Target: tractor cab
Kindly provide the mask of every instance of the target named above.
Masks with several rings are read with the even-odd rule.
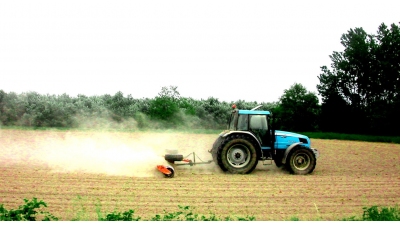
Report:
[[[253,109],[251,110],[237,110],[235,105],[232,105],[233,110],[229,121],[228,128],[229,131],[240,131],[249,132],[253,134],[257,138],[263,149],[270,149],[273,147],[274,133],[268,125],[269,119],[272,114],[268,111],[257,111]]]

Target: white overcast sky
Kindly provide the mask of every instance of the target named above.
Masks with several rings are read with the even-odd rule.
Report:
[[[224,101],[242,100],[264,102],[278,101],[283,92],[296,82],[302,84],[310,91],[317,93],[318,76],[321,72],[320,66],[332,64],[329,58],[333,51],[343,51],[339,38],[351,28],[362,27],[367,33],[375,34],[382,21],[387,25],[400,23],[400,0],[364,1],[339,0],[331,1],[221,1],[215,0],[155,1],[145,0],[135,1],[69,0],[63,1],[51,0],[47,1],[31,0],[27,1],[1,0],[0,5],[0,87],[3,91],[19,93],[33,91],[45,94],[93,95],[114,94],[121,90],[126,97],[129,93],[135,98],[155,97],[163,86],[177,86],[181,96],[202,100],[212,96]]]

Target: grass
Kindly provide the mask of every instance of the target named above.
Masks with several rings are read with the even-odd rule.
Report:
[[[35,221],[39,220],[46,221],[57,221],[59,219],[47,211],[42,210],[48,206],[43,200],[38,201],[36,197],[31,200],[24,199],[25,204],[18,207],[18,209],[12,209],[8,210],[4,208],[3,204],[0,204],[0,221]],[[219,217],[213,213],[206,215],[200,215],[193,212],[191,206],[179,206],[177,211],[173,212],[166,212],[152,216],[148,221],[254,221],[257,219],[253,216],[238,217],[236,216]],[[370,207],[364,207],[362,216],[354,216],[342,219],[342,221],[400,221],[400,210],[397,206],[393,207],[375,206]],[[98,217],[97,221],[141,221],[142,217],[135,215],[135,211],[131,209],[123,212],[119,212],[115,211],[107,213],[102,213],[100,204],[96,204],[96,212]],[[86,209],[78,210],[76,217],[71,220],[76,221],[87,220],[87,213]],[[294,216],[288,219],[291,221],[301,221],[297,216]],[[78,196],[78,200],[82,200],[80,196]],[[319,216],[316,220],[321,221]],[[317,211],[318,211],[317,205],[315,206]]]
[[[350,134],[339,133],[323,132],[303,132],[300,134],[302,134],[314,139],[326,139],[347,140],[361,141],[372,142],[376,142],[395,143],[400,144],[400,137],[398,136],[378,136],[370,135]]]

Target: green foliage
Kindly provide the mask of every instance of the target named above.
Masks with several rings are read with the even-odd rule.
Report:
[[[275,128],[291,131],[315,131],[317,128],[317,120],[320,110],[316,94],[307,91],[305,87],[301,84],[295,83],[289,89],[285,90],[283,94],[280,99],[280,105],[274,109],[275,124]]]
[[[1,91],[1,101],[0,115],[1,123],[4,125],[17,125],[17,121],[19,121],[23,115],[25,111],[24,105],[22,101],[17,93],[11,92],[7,94],[5,92]]]
[[[105,218],[101,218],[101,217],[97,220],[102,221],[138,221],[142,218],[140,217],[135,217],[134,214],[134,210],[129,210],[122,213],[118,212],[114,212],[107,214]]]
[[[230,116],[231,105],[226,102],[221,102],[216,98],[210,97],[207,99],[202,101],[202,102],[201,106],[203,110],[198,110],[199,116],[202,119],[209,125],[205,124],[204,123],[205,128],[211,129],[213,128],[222,127],[226,127],[227,122]]]
[[[13,209],[9,210],[5,209],[3,205],[1,203],[0,206],[0,221],[36,221],[37,217],[37,215],[41,215],[42,219],[42,221],[56,221],[59,219],[58,218],[47,212],[41,211],[37,211],[42,207],[40,206],[47,207],[47,204],[41,200],[42,201],[38,201],[37,198],[34,198],[31,200],[24,199],[25,204],[18,207],[18,209]]]
[[[361,221],[361,219],[359,219],[355,216],[351,216],[351,217],[341,219],[341,221]]]
[[[156,119],[166,120],[170,119],[177,113],[179,109],[177,103],[167,98],[156,97],[155,99],[150,102],[150,104],[149,113],[151,118]]]
[[[194,99],[190,98],[186,98],[182,97],[179,102],[179,108],[183,110],[186,115],[190,115],[192,116],[196,115],[196,107],[197,103]]]
[[[74,105],[72,103],[72,99],[67,95],[62,95],[57,97],[48,95],[41,95],[35,92],[28,92],[30,93],[23,94],[21,99],[25,107],[25,111],[20,121],[24,125],[39,127],[69,127],[73,126],[73,121],[71,116],[75,113]]]
[[[256,102],[247,102],[243,100],[228,103],[213,97],[203,100],[196,100],[192,98],[181,97],[176,86],[170,86],[168,87],[163,87],[156,97],[152,99],[145,98],[139,99],[135,99],[131,95],[125,96],[122,92],[118,92],[113,95],[106,94],[101,96],[86,96],[81,94],[76,97],[71,97],[65,94],[59,96],[51,95],[42,95],[35,92],[31,92],[19,94],[13,93],[6,93],[0,90],[0,124],[8,126],[23,126],[39,128],[49,127],[58,128],[112,129],[126,128],[130,130],[141,129],[225,129],[230,115],[232,105],[236,104],[239,109],[250,109],[260,105]],[[277,103],[260,103],[264,106],[260,110],[273,110],[280,105]]]
[[[14,209],[8,210],[0,203],[0,221],[36,221],[38,214],[42,216],[42,221],[56,221],[59,219],[48,212],[36,211],[42,206],[47,207],[46,203],[42,201],[38,201],[34,197],[31,202],[24,198],[25,204],[18,207],[15,211]],[[191,208],[188,206],[178,206],[179,210],[175,212],[166,212],[164,209],[164,214],[162,215],[157,214],[150,219],[152,221],[217,221],[224,220],[229,221],[233,220],[244,221],[255,221],[255,216],[235,217],[228,216],[223,219],[218,218],[215,214],[205,215],[200,215],[193,213]],[[121,213],[116,211],[107,214],[103,217],[100,209],[101,205],[99,203],[95,205],[99,221],[141,221],[141,216],[134,216],[134,210],[128,210]],[[77,200],[81,208],[77,210],[77,217],[73,221],[87,220],[86,215],[86,208],[82,204],[82,197],[78,196]]]
[[[74,204],[74,209],[73,209],[76,214],[75,218],[71,220],[76,221],[86,221],[89,219],[86,216],[87,212],[86,208],[83,203],[83,199],[84,200],[79,194],[75,200],[74,198],[73,206]]]
[[[18,209],[14,209],[8,210],[4,208],[3,204],[0,204],[0,221],[36,221],[40,217],[42,221],[56,221],[59,219],[48,212],[42,211],[40,210],[41,206],[47,207],[47,204],[43,200],[38,201],[36,197],[31,200],[24,199],[25,204],[18,207]],[[221,218],[212,213],[208,215],[201,215],[194,213],[192,208],[189,206],[182,206],[178,205],[178,211],[172,212],[168,212],[164,210],[163,214],[157,214],[149,219],[151,221],[226,221],[254,221],[257,219],[253,216],[248,216],[243,217],[239,216],[229,216]],[[400,221],[400,210],[397,206],[393,207],[384,207],[372,206],[372,207],[363,207],[363,215],[359,217],[354,216],[342,219],[342,221]],[[135,211],[130,209],[121,213],[121,212],[114,211],[110,213],[107,213],[105,217],[102,216],[100,202],[96,202],[96,212],[98,216],[98,221],[140,221],[142,217],[134,215]],[[78,210],[78,217],[72,220],[81,220],[85,218],[86,210],[82,203],[82,197],[78,196],[77,200],[81,209]],[[298,221],[300,220],[297,216],[293,216],[288,220],[293,221]]]
[[[179,105],[180,95],[178,91],[176,86],[172,86],[168,87],[163,87],[161,91],[155,99],[150,102],[149,113],[151,118],[165,120],[173,119],[172,118],[179,110]]]
[[[373,206],[369,208],[368,207],[364,207],[364,212],[362,218],[363,221],[400,221],[400,211],[398,207],[383,207]]]
[[[223,219],[219,218],[214,214],[212,214],[208,216],[195,214],[190,207],[191,206],[182,206],[178,205],[179,209],[179,210],[175,212],[169,213],[164,210],[164,214],[162,215],[157,214],[149,220],[154,221],[222,221],[220,220],[230,221],[234,220],[241,221],[254,221],[255,217],[253,216],[239,217],[234,218],[230,216],[226,217]]]
[[[321,127],[323,131],[327,131],[394,135],[399,135],[400,131],[396,129],[400,124],[400,94],[400,66],[399,62],[400,56],[400,31],[399,26],[392,24],[390,30],[383,22],[379,27],[376,35],[368,34],[361,28],[350,29],[347,33],[342,35],[341,39],[341,43],[346,49],[342,52],[334,52],[330,57],[332,61],[332,71],[325,66],[321,67],[323,73],[319,75],[320,84],[316,86],[323,100],[321,118]]]
[[[294,216],[289,219],[291,221],[300,221],[300,219],[298,217]]]
[[[369,135],[349,134],[343,133],[323,132],[303,132],[302,134],[314,139],[326,139],[347,140],[361,141],[372,142],[381,142],[392,143],[396,143],[400,144],[400,137],[398,136],[381,136]]]
[[[161,215],[158,214],[151,218],[151,221],[179,221],[177,220],[184,221],[193,221],[198,220],[198,215],[193,213],[189,206],[182,206],[178,205],[179,209],[179,211],[167,213],[164,209],[164,213],[165,214]]]
[[[148,119],[146,115],[145,114],[141,112],[138,112],[134,114],[134,117],[137,123],[138,128],[142,129],[145,128],[149,127],[148,123]]]
[[[238,109],[249,110],[256,107],[257,106],[258,106],[257,102],[247,102],[243,100],[239,100],[235,102],[235,104]]]

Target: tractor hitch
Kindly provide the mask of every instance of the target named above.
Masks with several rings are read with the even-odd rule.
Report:
[[[191,153],[185,157],[183,155],[179,154],[166,154],[164,155],[164,159],[169,163],[174,165],[175,166],[192,166],[200,164],[209,164],[213,162],[213,160],[204,161],[199,157],[197,156],[195,152]],[[170,178],[174,177],[174,172],[175,174],[174,168],[171,166],[157,165],[157,169],[162,173],[166,176],[164,177]],[[193,159],[188,159],[191,155]],[[196,157],[197,159],[199,161],[196,161]]]
[[[191,153],[185,157],[182,156],[184,155],[176,154],[165,154],[164,159],[170,163],[175,164],[173,165],[178,166],[187,165],[192,166],[200,164],[209,164],[214,161],[212,160],[204,161],[197,156],[195,152],[193,152]],[[191,159],[187,159],[191,156],[192,156],[192,161]],[[196,162],[196,157],[199,161]]]

